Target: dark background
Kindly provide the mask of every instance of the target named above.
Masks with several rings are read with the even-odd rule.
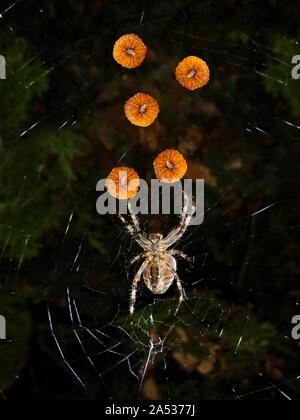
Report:
[[[230,399],[299,399],[299,344],[291,338],[291,319],[299,310],[299,202],[300,81],[291,80],[292,57],[300,52],[298,47],[300,10],[298,1],[183,1],[21,0],[17,3],[1,0],[0,53],[7,59],[7,80],[0,82],[0,313],[7,317],[8,340],[0,343],[0,391],[4,399]],[[162,300],[155,302],[152,295],[142,287],[133,324],[128,320],[129,290],[135,269],[128,269],[127,263],[138,251],[115,216],[100,217],[95,210],[97,181],[119,164],[133,166],[145,180],[153,177],[152,161],[160,151],[170,147],[178,149],[187,157],[189,167],[187,178],[204,178],[206,182],[206,214],[203,226],[192,228],[178,247],[195,258],[191,270],[182,262],[179,270],[187,295],[187,300],[176,318],[177,290],[172,288]],[[156,124],[144,130],[130,125],[123,114],[123,102],[139,91],[147,92],[159,100],[161,112]],[[147,59],[139,69],[127,72],[112,60],[112,47],[120,35],[133,32],[140,35],[149,48]],[[182,88],[175,80],[174,71],[179,60],[191,54],[204,58],[211,70],[212,80],[206,88],[192,93]],[[179,221],[171,217],[144,218],[142,222],[145,230],[166,232]],[[72,297],[76,300],[80,323]],[[151,324],[151,310],[156,322]],[[51,320],[55,336],[51,335]]]

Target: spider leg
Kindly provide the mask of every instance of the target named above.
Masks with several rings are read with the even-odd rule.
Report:
[[[134,226],[137,233],[142,234],[142,233],[139,221],[136,214],[133,213],[132,208],[130,203],[129,201],[128,206],[129,212]]]
[[[142,253],[140,254],[135,257],[130,261],[129,260],[129,264],[128,262],[129,266],[131,266],[136,262],[140,260],[140,259],[144,257],[144,255],[146,254]]]
[[[190,206],[190,202],[188,197],[186,193],[184,192],[183,191],[183,196],[184,200],[183,207],[182,211],[179,225],[168,234],[163,240],[164,245],[168,247],[171,246],[169,243],[173,244],[174,243],[179,239],[176,239],[173,243],[172,241],[180,235],[182,236],[191,220],[192,214],[193,214],[195,210],[193,204],[191,210],[191,214],[187,214]]]
[[[185,233],[187,229],[196,210],[194,205],[189,206],[189,202],[187,197],[185,193],[184,192],[185,202],[180,223],[177,228],[173,229],[162,241],[166,249],[170,247],[178,241]],[[189,213],[188,212],[189,208],[191,209]]]
[[[125,220],[124,216],[119,213],[118,212],[118,216],[121,221],[124,225],[127,230],[133,239],[144,249],[150,245],[150,243],[143,235],[139,229],[139,231],[137,230],[136,229],[135,225],[131,225],[130,223],[127,223],[126,218]]]
[[[175,312],[175,316],[177,315],[182,304],[182,303],[185,299],[185,292],[182,286],[181,281],[176,271],[174,271],[172,267],[167,263],[167,265],[171,270],[176,280],[176,284],[179,292],[179,300],[177,308]],[[166,258],[165,261],[167,262]]]
[[[139,283],[141,279],[142,274],[145,269],[149,263],[149,260],[146,260],[141,266],[137,273],[136,274],[132,284],[132,288],[130,300],[130,315],[132,316],[134,312],[136,300],[137,288]]]
[[[172,250],[167,252],[170,254],[178,257],[179,257],[185,260],[191,264],[192,262],[192,258],[187,255],[181,251],[177,250]]]
[[[183,259],[189,260],[190,258],[191,257],[187,257],[189,256],[181,251],[177,250],[173,249],[175,250],[171,250],[167,252],[175,256],[181,257]]]
[[[176,282],[179,293],[179,300],[177,308],[175,313],[175,317],[177,315],[179,311],[183,301],[185,300],[185,293],[183,288],[179,277],[176,272]]]

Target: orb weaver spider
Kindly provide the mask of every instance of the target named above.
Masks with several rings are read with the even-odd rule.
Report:
[[[175,314],[177,314],[185,297],[185,293],[179,277],[177,273],[177,262],[175,257],[182,258],[190,262],[191,260],[187,255],[182,252],[171,247],[182,238],[190,224],[192,218],[195,212],[195,206],[189,200],[184,192],[184,202],[179,225],[175,228],[165,237],[160,233],[152,233],[148,235],[142,232],[138,218],[132,211],[130,204],[128,206],[132,224],[127,222],[121,214],[118,215],[131,236],[144,251],[132,259],[129,264],[131,266],[142,258],[144,261],[136,273],[132,284],[132,288],[130,300],[130,316],[134,314],[138,286],[142,278],[150,291],[156,295],[161,295],[167,292],[175,280],[179,293],[179,302]]]

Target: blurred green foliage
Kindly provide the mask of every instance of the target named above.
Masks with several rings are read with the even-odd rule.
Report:
[[[1,106],[3,110],[1,121],[1,155],[0,178],[1,182],[0,203],[0,221],[6,221],[6,225],[1,224],[0,235],[0,246],[7,254],[19,261],[22,256],[26,260],[38,255],[43,235],[58,226],[65,215],[72,195],[72,182],[76,181],[76,173],[73,164],[75,158],[84,154],[84,143],[82,135],[74,130],[68,129],[57,131],[49,126],[38,127],[33,136],[27,137],[23,125],[34,117],[32,110],[38,103],[38,98],[47,91],[49,83],[46,70],[38,60],[31,64],[32,50],[24,39],[17,39],[13,45],[8,48],[7,61],[10,76],[6,82],[0,84],[0,94],[3,99]],[[31,245],[26,248],[26,252],[23,256],[24,244],[28,239]],[[62,199],[66,207],[60,207]]]
[[[44,70],[41,63],[37,60],[31,65],[30,60],[36,53],[33,48],[24,38],[16,38],[12,44],[8,37],[4,36],[1,40],[1,44],[2,50],[8,51],[5,56],[7,65],[7,71],[9,75],[4,83],[0,83],[1,107],[1,119],[0,124],[2,141],[1,144],[1,154],[9,148],[20,132],[21,125],[26,122],[30,115],[34,101],[36,101],[44,94],[48,87],[48,77],[39,77]],[[36,80],[35,83],[29,86],[29,82]]]

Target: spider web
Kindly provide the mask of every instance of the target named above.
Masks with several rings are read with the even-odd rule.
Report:
[[[108,398],[113,399],[162,397],[168,399],[204,399],[203,388],[208,388],[216,399],[246,399],[251,398],[274,399],[298,399],[300,374],[293,363],[281,369],[276,365],[277,378],[266,373],[263,355],[267,348],[264,343],[271,333],[267,326],[268,317],[276,313],[277,325],[275,358],[282,348],[287,349],[292,358],[297,353],[299,344],[290,338],[290,320],[299,306],[298,295],[292,296],[291,311],[281,316],[277,314],[278,307],[268,303],[268,311],[264,311],[263,301],[268,302],[269,295],[255,280],[258,275],[272,276],[280,267],[270,266],[268,261],[258,261],[255,255],[257,243],[263,243],[273,251],[273,243],[295,237],[300,225],[294,214],[284,218],[284,229],[277,221],[297,204],[293,189],[262,196],[257,207],[256,194],[262,191],[269,173],[267,167],[264,173],[251,173],[246,181],[236,177],[218,192],[217,200],[209,198],[203,225],[190,228],[177,248],[194,257],[193,268],[180,263],[179,273],[187,296],[179,313],[175,316],[178,298],[175,286],[164,296],[157,298],[147,292],[145,287],[139,288],[136,312],[132,320],[128,315],[129,288],[135,271],[126,265],[138,250],[119,222],[112,217],[107,221],[115,233],[109,249],[110,260],[105,267],[105,280],[100,286],[95,278],[95,261],[98,253],[89,246],[89,231],[83,231],[80,238],[71,235],[85,197],[76,199],[72,209],[66,209],[64,233],[38,286],[46,298],[32,309],[34,323],[28,362],[15,379],[14,386],[0,392],[3,399],[32,398],[27,386],[33,386],[35,398]],[[230,69],[237,68],[252,80],[267,79],[278,85],[288,85],[290,81],[290,57],[275,56],[270,46],[259,42],[259,34],[249,35],[253,46],[244,46],[240,43],[220,43],[211,37],[188,32],[192,18],[188,5],[182,19],[182,29],[176,29],[174,14],[177,6],[166,5],[163,15],[157,16],[148,2],[137,4],[134,19],[128,19],[120,2],[116,1],[105,7],[107,15],[114,14],[115,32],[144,30],[152,35],[157,24],[169,25],[171,36],[165,43],[174,47],[178,57],[188,50],[209,55],[216,60],[211,64],[215,80],[224,73],[230,77]],[[235,119],[235,102],[240,104],[245,123],[243,133],[250,141],[259,138],[266,144],[278,126],[284,136],[278,142],[289,140],[291,147],[299,140],[299,126],[268,111],[268,107],[248,105],[240,92],[229,91],[222,93],[227,111],[224,116],[230,128]],[[21,285],[29,274],[25,260],[33,233],[14,228],[14,220],[2,220],[0,228],[8,234],[1,253],[2,294],[17,300]],[[57,51],[42,62],[48,70],[33,79],[26,72],[28,62],[20,69],[8,69],[28,88],[47,76],[57,72],[81,52],[82,44],[90,48],[84,62],[99,65],[102,55],[112,44],[104,44],[95,48],[89,39],[81,39],[64,51],[57,44]],[[49,120],[57,121],[57,132],[79,123],[73,112],[72,101],[84,92],[79,89],[63,100],[60,106],[28,125],[14,142],[23,141]],[[50,13],[43,1],[18,1],[7,4],[0,13],[2,29],[14,38],[18,31],[14,24],[15,20],[24,10],[47,22]],[[216,391],[211,391],[210,375],[226,363],[233,365],[244,362],[245,374],[242,381],[232,367],[227,376],[225,366],[220,386]],[[29,182],[38,191],[43,181],[24,175],[17,200],[20,204],[24,201],[23,190]],[[116,164],[136,156],[136,145],[127,145]],[[4,350],[20,346],[22,338],[16,337],[0,344]],[[159,223],[166,233],[178,220],[164,217]],[[216,244],[216,237],[220,248],[229,244],[225,259],[217,264],[215,258],[221,251]],[[21,248],[19,259],[4,257],[9,244],[12,255],[15,247]],[[291,176],[296,176],[299,166],[296,156],[291,156]],[[145,231],[155,228],[157,221],[147,217],[143,222]],[[226,178],[231,169],[223,168],[214,173],[217,178]],[[262,319],[266,324],[259,340],[257,319]],[[274,77],[265,71],[267,59],[272,61]],[[200,348],[195,356],[191,347],[195,342]],[[206,2],[209,12],[214,11],[214,2]],[[86,185],[86,195],[93,189],[93,185]],[[237,157],[233,152],[229,157],[233,163]],[[69,115],[62,121],[60,115]],[[100,217],[91,213],[91,219]],[[274,220],[270,227],[269,216]],[[244,298],[237,297],[238,290]]]

